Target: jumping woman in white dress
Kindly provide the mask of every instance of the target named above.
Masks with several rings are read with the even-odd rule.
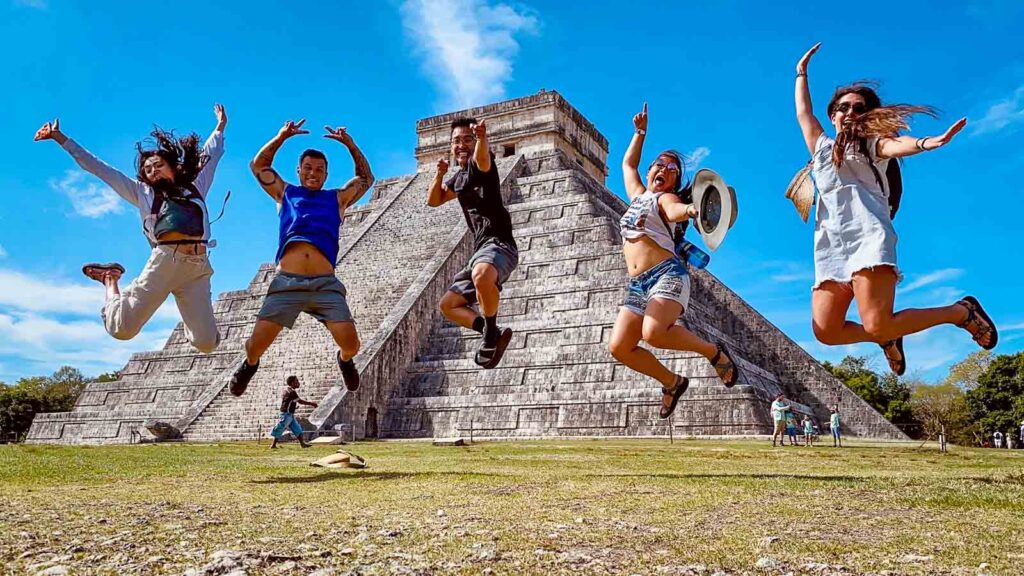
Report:
[[[959,120],[940,136],[916,138],[898,133],[907,129],[907,118],[914,113],[936,114],[931,107],[900,105],[883,106],[870,84],[858,83],[838,88],[828,104],[827,115],[836,132],[836,139],[828,137],[813,113],[807,78],[807,64],[821,43],[811,48],[797,63],[795,87],[796,116],[808,149],[812,155],[811,175],[817,191],[814,243],[815,281],[812,297],[813,330],[817,340],[829,346],[871,341],[881,345],[892,371],[902,375],[906,367],[902,337],[942,324],[954,324],[965,329],[982,348],[993,349],[997,342],[997,328],[976,299],[970,295],[946,307],[893,311],[895,288],[901,278],[896,255],[897,235],[893,226],[888,184],[885,176],[890,161],[943,147],[966,125],[966,117]],[[854,298],[863,324],[847,321],[846,314]]]

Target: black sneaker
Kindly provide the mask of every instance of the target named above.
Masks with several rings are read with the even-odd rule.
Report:
[[[359,386],[359,374],[357,370],[353,358],[347,361],[343,361],[339,351],[337,354],[337,362],[342,374],[343,379],[345,386],[348,391],[356,391]]]
[[[235,396],[240,396],[244,394],[250,381],[257,371],[259,367],[258,361],[255,365],[248,364],[247,360],[243,359],[243,361],[233,374],[230,383],[230,393]]]

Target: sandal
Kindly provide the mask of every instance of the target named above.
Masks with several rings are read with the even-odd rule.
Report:
[[[899,338],[880,344],[886,359],[892,372],[899,376],[904,375],[906,368],[906,359],[903,346],[903,336]],[[894,350],[898,352],[898,356],[890,355]]]
[[[973,340],[986,350],[991,350],[997,345],[998,339],[998,333],[995,324],[984,310],[978,300],[972,296],[967,296],[956,303],[967,309],[967,318],[956,326],[966,329],[971,335]],[[990,337],[989,343],[985,344],[981,343],[986,337]]]
[[[475,356],[475,362],[485,369],[492,369],[496,367],[502,358],[504,353],[512,338],[513,332],[510,328],[506,327],[500,329],[498,340],[493,348],[487,347],[482,343]]]
[[[659,414],[661,419],[668,418],[674,411],[682,394],[687,390],[689,383],[688,379],[682,376],[676,375],[675,385],[671,388],[662,387],[663,397]],[[664,405],[666,400],[671,400],[668,406]]]
[[[103,283],[107,274],[116,272],[119,277],[125,273],[125,268],[121,265],[113,262],[104,264],[94,263],[88,263],[81,268],[84,275],[91,279]]]
[[[734,386],[738,378],[738,370],[732,358],[723,342],[716,342],[717,351],[710,361],[725,386],[729,388]],[[724,377],[727,374],[732,374],[729,378]]]

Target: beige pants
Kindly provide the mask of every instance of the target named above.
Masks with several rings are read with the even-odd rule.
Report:
[[[106,330],[114,338],[125,340],[135,337],[169,295],[173,294],[184,325],[186,336],[195,348],[205,353],[213,351],[219,343],[220,339],[212,306],[210,280],[213,270],[206,255],[187,255],[175,250],[175,246],[159,246],[154,248],[141,274],[116,297],[110,299],[105,303],[102,314]]]

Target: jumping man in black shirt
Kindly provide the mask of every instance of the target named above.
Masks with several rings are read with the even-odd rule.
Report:
[[[443,180],[449,166],[448,157],[443,157],[438,161],[436,174],[429,191],[428,206],[436,207],[457,198],[475,240],[475,252],[464,269],[455,275],[452,285],[440,301],[440,308],[445,317],[458,325],[481,333],[484,337],[475,357],[476,363],[486,369],[497,366],[512,337],[511,328],[499,328],[496,322],[501,287],[518,264],[518,251],[512,232],[511,218],[502,201],[499,177],[493,155],[488,148],[485,123],[472,118],[459,118],[452,122],[451,152],[459,169],[451,178]],[[479,301],[480,315],[471,306]]]

